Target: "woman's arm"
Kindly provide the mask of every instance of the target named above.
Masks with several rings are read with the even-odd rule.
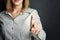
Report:
[[[1,19],[0,21],[0,40],[2,40],[2,30],[1,23]]]
[[[31,20],[33,20],[38,23],[39,23],[39,27],[37,26],[35,27],[39,29],[36,29],[40,31],[39,32],[38,31],[36,35],[33,30],[31,32],[33,36],[35,39],[36,40],[45,40],[46,38],[46,34],[42,27],[42,26],[39,15],[38,14],[37,10],[35,10],[30,14],[33,14],[31,15],[35,17]],[[32,23],[31,22],[31,24],[32,24]],[[34,30],[35,30],[35,29],[34,28]]]
[[[5,40],[5,36],[3,35],[2,26],[3,22],[1,21],[1,17],[0,20],[0,40]]]

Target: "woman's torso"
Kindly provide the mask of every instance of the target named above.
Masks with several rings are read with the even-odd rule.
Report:
[[[28,8],[24,14],[20,13],[22,14],[18,15],[14,20],[9,14],[10,13],[6,11],[2,11],[0,14],[0,20],[2,21],[2,25],[1,23],[3,33],[5,36],[5,40],[31,40],[30,27],[30,19],[32,14],[30,13],[34,10],[30,8],[29,9]]]

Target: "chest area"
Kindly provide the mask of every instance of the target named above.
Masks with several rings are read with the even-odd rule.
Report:
[[[14,33],[20,33],[18,32],[27,33],[30,31],[30,21],[31,15],[27,14],[25,15],[21,15],[17,17],[15,18],[17,19],[11,20],[13,19],[9,19],[12,17],[6,16],[4,17],[6,18],[3,18],[4,25],[3,26],[4,32],[5,30],[9,32],[13,32],[14,30]],[[8,17],[9,17],[9,18],[8,18]]]

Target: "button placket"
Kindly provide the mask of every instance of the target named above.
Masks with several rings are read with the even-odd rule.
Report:
[[[12,26],[13,24],[12,29],[12,40],[14,40],[13,34],[14,30],[13,32],[14,27],[13,29],[14,25],[14,18],[13,21],[12,19],[13,23]]]
[[[12,29],[13,31],[13,26]]]
[[[22,40],[22,36],[20,31],[20,40]]]
[[[14,35],[15,28],[14,30],[15,24],[15,19],[13,19],[13,23],[12,30],[12,40],[15,40]]]

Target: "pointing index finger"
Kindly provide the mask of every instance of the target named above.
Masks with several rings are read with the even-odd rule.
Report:
[[[33,22],[33,18],[34,20],[33,14],[31,17],[30,24],[30,28],[34,27]]]

